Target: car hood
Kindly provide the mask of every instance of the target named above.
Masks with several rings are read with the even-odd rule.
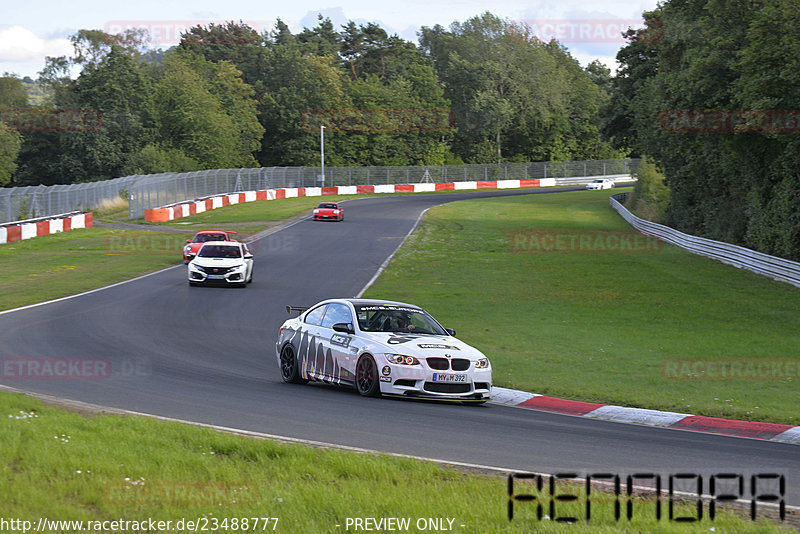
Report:
[[[228,268],[238,266],[244,263],[244,258],[207,258],[197,257],[190,263],[204,267],[211,267]]]
[[[381,345],[386,353],[396,353],[420,358],[435,357],[453,357],[466,358],[473,361],[485,357],[479,350],[452,336],[426,335],[379,332],[367,332],[360,334],[362,338],[368,340],[373,344]]]

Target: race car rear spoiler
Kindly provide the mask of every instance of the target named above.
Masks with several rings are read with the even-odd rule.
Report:
[[[295,313],[293,312],[302,313],[310,308],[309,307],[299,306],[295,306],[287,305],[286,308],[287,313],[290,314]]]

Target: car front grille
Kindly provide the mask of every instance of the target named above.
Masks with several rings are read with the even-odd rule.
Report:
[[[440,393],[465,393],[469,392],[471,387],[470,384],[456,383],[425,382],[424,387],[425,391]]]
[[[476,382],[475,381],[474,386],[476,390],[483,389],[489,389],[489,383],[485,382]]]
[[[470,365],[470,361],[467,359],[457,358],[453,358],[451,362],[452,369],[456,371],[465,371],[469,369]]]
[[[439,357],[431,357],[426,360],[430,368],[436,370],[447,370],[451,369],[455,371],[465,371],[469,369],[470,365],[470,360],[461,358],[455,358],[451,360]]]
[[[232,268],[222,267],[209,267],[197,266],[199,269],[207,274],[223,275],[228,273]]]
[[[444,358],[434,357],[432,358],[427,358],[428,365],[431,369],[438,370],[449,370],[449,361]]]

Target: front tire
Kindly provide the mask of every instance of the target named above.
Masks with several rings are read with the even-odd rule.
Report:
[[[376,397],[380,395],[380,384],[378,378],[377,366],[371,355],[364,355],[358,361],[356,368],[356,386],[359,394],[368,397]]]
[[[290,344],[286,344],[281,351],[280,359],[281,377],[284,382],[290,383],[303,384],[307,383],[307,380],[301,378],[300,375],[298,362],[293,348]]]

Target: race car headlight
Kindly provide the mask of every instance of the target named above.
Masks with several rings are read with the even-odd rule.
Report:
[[[398,354],[385,354],[386,358],[388,362],[396,364],[405,365],[419,365],[418,359],[414,357]]]
[[[191,252],[191,246],[187,245],[186,247],[185,245],[184,251],[188,253]]]
[[[339,214],[339,210],[337,209],[338,210],[333,210],[334,215],[335,214]]]
[[[314,214],[318,214],[319,212],[319,210],[318,209],[314,209],[313,212]]]
[[[475,365],[476,370],[477,369],[484,369],[489,367],[489,360],[486,358],[482,358],[478,359]]]

